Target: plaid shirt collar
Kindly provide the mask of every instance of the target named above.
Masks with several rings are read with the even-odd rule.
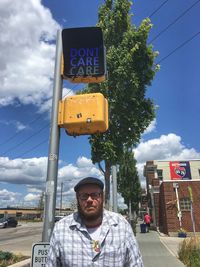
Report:
[[[104,229],[104,227],[108,229],[110,229],[108,228],[112,225],[116,225],[118,224],[117,220],[110,215],[108,211],[104,209],[103,212],[103,218],[102,225]],[[73,215],[72,220],[69,227],[72,228],[70,229],[76,228],[80,230],[86,230],[86,228],[82,221],[80,216],[78,212],[75,212]]]

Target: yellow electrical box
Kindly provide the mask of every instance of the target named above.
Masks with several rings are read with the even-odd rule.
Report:
[[[58,123],[59,126],[66,129],[67,134],[72,136],[81,135],[100,133],[105,132],[108,128],[108,102],[101,93],[90,93],[92,94],[87,94],[70,96],[59,102],[59,106]]]

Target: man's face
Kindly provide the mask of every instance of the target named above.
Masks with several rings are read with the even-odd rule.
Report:
[[[83,219],[87,220],[88,221],[93,221],[97,219],[102,216],[103,208],[103,193],[99,186],[95,185],[85,185],[81,187],[77,193],[78,206],[78,210]]]

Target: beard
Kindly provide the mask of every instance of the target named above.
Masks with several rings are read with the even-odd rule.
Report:
[[[103,202],[99,204],[99,205],[95,210],[87,210],[87,208],[89,209],[90,207],[89,205],[86,209],[83,209],[79,203],[79,201],[77,206],[78,210],[78,211],[82,219],[89,222],[95,221],[101,217],[102,219],[103,211]]]

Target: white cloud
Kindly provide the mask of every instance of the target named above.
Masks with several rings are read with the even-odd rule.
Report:
[[[28,159],[10,159],[6,157],[0,157],[0,182],[4,182],[12,184],[22,184],[27,186],[27,194],[24,200],[32,205],[37,203],[39,196],[41,196],[42,191],[45,191],[45,187],[47,164],[47,158],[45,157]],[[187,160],[200,158],[200,153],[192,148],[188,148],[181,142],[181,137],[171,133],[167,135],[163,135],[159,138],[146,141],[142,141],[134,151],[135,157],[137,161],[137,167],[143,188],[145,183],[143,175],[143,169],[147,160]],[[83,178],[89,176],[97,177],[104,180],[102,175],[98,168],[94,165],[93,165],[91,160],[85,157],[80,156],[77,160],[76,164],[69,164],[63,167],[59,168],[57,186],[57,200],[59,205],[61,187],[61,183],[63,183],[63,203],[74,202],[75,196],[73,188],[78,181]],[[0,203],[4,203],[2,201],[3,196],[8,198],[10,196],[9,200],[6,203],[6,205],[12,204],[12,194],[5,191],[0,191]],[[119,197],[120,204],[122,204],[121,198]]]
[[[27,190],[29,193],[40,194],[41,196],[43,190],[37,188],[29,187],[28,185]]]
[[[37,205],[38,199],[45,190],[46,175],[47,167],[47,159],[46,157],[26,159],[10,159],[7,157],[0,157],[0,182],[4,182],[12,184],[17,184],[26,185],[28,193],[23,200],[18,200],[20,204],[25,201],[29,203],[26,205]],[[75,165],[69,164],[59,169],[58,174],[57,188],[58,196],[58,202],[60,196],[59,194],[60,190],[61,182],[63,182],[63,195],[67,202],[74,201],[75,196],[73,188],[78,181],[83,178],[88,176],[92,176],[102,178],[100,171],[92,164],[91,160],[81,156],[77,159],[77,163]]]
[[[29,202],[34,202],[37,201],[35,202],[39,201],[41,195],[37,194],[34,194],[30,193],[28,194],[24,197],[24,201]]]
[[[66,88],[64,87],[62,91],[62,97],[64,98],[75,94],[73,90],[68,88]]]
[[[47,158],[43,157],[39,158],[23,159],[18,158],[13,160],[8,158],[9,157],[0,157],[0,174],[1,172],[0,180],[1,182],[5,182],[13,184],[23,184],[36,185],[39,183],[44,183],[45,179],[46,172]]]
[[[0,206],[2,207],[6,207],[10,205],[15,205],[17,201],[21,195],[20,193],[16,193],[11,191],[9,191],[5,189],[1,190],[0,191]]]
[[[143,175],[143,170],[144,166],[146,163],[146,161],[155,160],[183,160],[196,159],[200,158],[200,153],[198,152],[193,148],[186,148],[182,142],[181,137],[173,133],[171,133],[167,135],[161,135],[160,138],[148,140],[149,141],[143,141],[139,144],[137,148],[133,150],[134,152],[135,157],[137,161],[137,167],[140,177],[143,186],[145,186],[145,183]]]
[[[18,132],[19,131],[26,129],[26,126],[22,123],[18,121],[15,122],[15,124]]]
[[[2,0],[0,3],[0,29],[1,33],[0,38],[0,88],[0,105],[6,105],[13,104],[17,98],[22,104],[32,104],[39,105],[50,97],[51,97],[51,93],[54,64],[55,46],[51,41],[55,40],[56,32],[59,27],[56,21],[54,21],[49,10],[42,5],[40,0],[30,0],[26,1],[22,0],[15,1],[14,5],[12,0]]]
[[[93,165],[91,160],[84,157],[79,157],[77,160],[76,165],[74,165],[70,164],[59,169],[58,178],[59,176],[58,183],[58,194],[57,203],[59,203],[60,199],[60,194],[59,196],[61,182],[63,182],[63,202],[74,202],[75,200],[74,186],[79,182],[82,178],[90,176],[99,178],[103,180],[103,177],[101,173],[98,168],[97,168]]]
[[[84,167],[89,167],[93,166],[92,160],[90,159],[85,158],[87,157],[79,157],[77,160],[77,166],[81,168]]]
[[[45,100],[45,102],[40,106],[39,107],[39,113],[42,113],[47,111],[47,112],[51,111],[52,105],[52,98],[47,99],[49,100]],[[75,94],[74,91],[68,88],[63,88],[62,91],[62,99],[64,99],[64,98]]]
[[[145,135],[151,132],[155,131],[157,122],[156,123],[156,119],[154,119],[147,128],[144,132],[143,135]]]
[[[159,138],[150,140],[145,142],[142,141],[134,151],[136,159],[140,162],[143,161],[151,160],[156,159],[164,159],[169,158],[173,155],[179,155],[180,151],[182,151],[183,147],[181,143],[181,137],[172,133],[167,135],[163,135]]]
[[[11,125],[15,127],[17,132],[21,131],[27,128],[30,128],[19,121],[13,120],[8,121],[6,120],[0,120],[0,124],[7,125]]]

